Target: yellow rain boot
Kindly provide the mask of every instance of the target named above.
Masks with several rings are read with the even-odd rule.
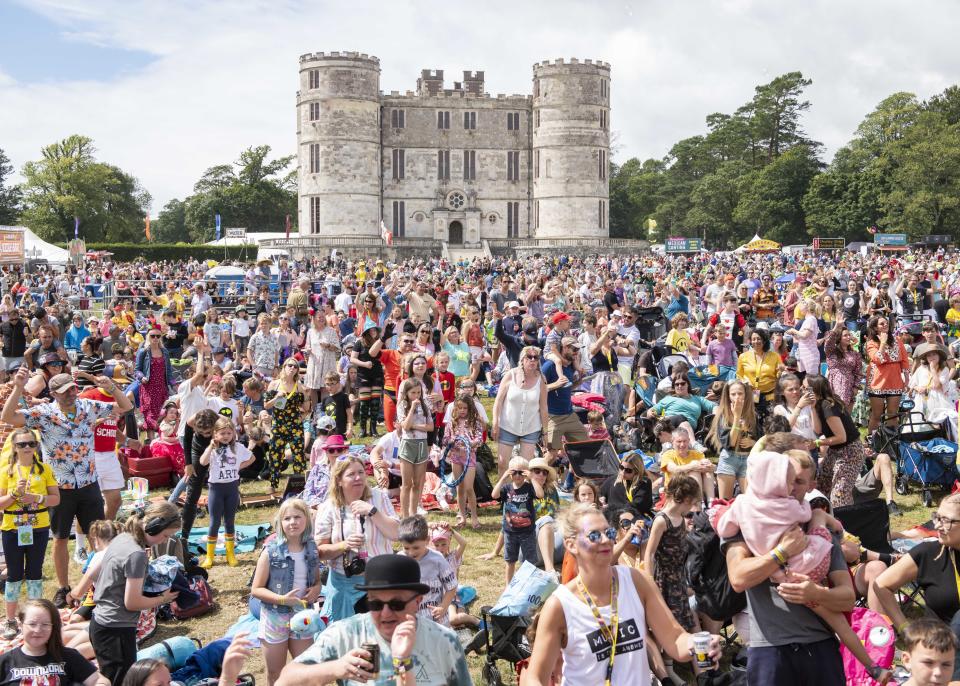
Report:
[[[238,565],[238,562],[235,556],[235,540],[234,535],[227,534],[225,538],[225,552],[226,560],[229,566],[234,567]]]
[[[207,542],[205,558],[200,562],[199,566],[205,569],[209,569],[214,565],[214,561],[217,539],[208,539]]]

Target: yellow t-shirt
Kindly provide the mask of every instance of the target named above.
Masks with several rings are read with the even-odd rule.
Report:
[[[955,337],[960,336],[960,311],[957,310],[951,307],[947,312],[945,316],[948,327],[948,336],[952,336]]]
[[[683,466],[705,459],[704,454],[698,451],[692,449],[688,450],[686,458],[681,458],[677,451],[671,448],[663,453],[660,460],[660,466],[664,476],[664,487],[670,483],[672,467]]]
[[[665,343],[668,348],[672,349],[672,353],[686,353],[691,342],[691,337],[687,331],[680,329],[672,329],[668,334]]]
[[[8,474],[9,470],[9,462],[4,462],[0,467],[0,493],[7,494],[16,488],[17,482],[21,479],[27,480],[28,484],[27,493],[41,495],[47,495],[49,486],[56,487],[57,483],[51,468],[48,464],[42,463],[38,469],[36,465],[29,467],[15,465],[12,474]],[[32,504],[26,507],[16,502],[5,509],[0,530],[9,531],[17,528],[17,515],[11,513],[24,510],[46,509],[47,505],[41,505]],[[49,510],[35,514],[35,521],[31,522],[34,528],[50,527]]]

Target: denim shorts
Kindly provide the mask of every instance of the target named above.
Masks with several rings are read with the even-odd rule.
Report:
[[[505,561],[516,563],[519,559],[522,550],[524,560],[532,560],[536,559],[537,554],[537,541],[535,528],[531,527],[529,530],[519,533],[504,531],[504,544],[503,553]]]
[[[500,427],[498,442],[510,446],[516,445],[519,442],[530,444],[534,444],[538,443],[542,432],[541,430],[531,432],[525,435],[519,436]]]
[[[746,478],[748,454],[739,454],[726,450],[722,450],[720,454],[716,470],[717,475],[733,476],[739,479]]]

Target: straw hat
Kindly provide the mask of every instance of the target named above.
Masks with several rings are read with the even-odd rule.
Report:
[[[528,462],[528,470],[541,469],[546,470],[549,474],[551,479],[556,482],[557,478],[557,473],[554,467],[551,466],[545,458],[539,457],[535,457]]]
[[[946,348],[939,344],[931,344],[926,342],[917,346],[913,355],[914,358],[920,360],[924,359],[928,353],[934,352],[938,354],[940,358],[940,363],[942,367],[945,364],[949,356]]]

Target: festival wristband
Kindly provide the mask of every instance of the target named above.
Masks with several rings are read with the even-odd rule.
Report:
[[[393,658],[393,667],[396,674],[404,674],[413,670],[413,659],[410,657],[401,659],[397,658]]]

